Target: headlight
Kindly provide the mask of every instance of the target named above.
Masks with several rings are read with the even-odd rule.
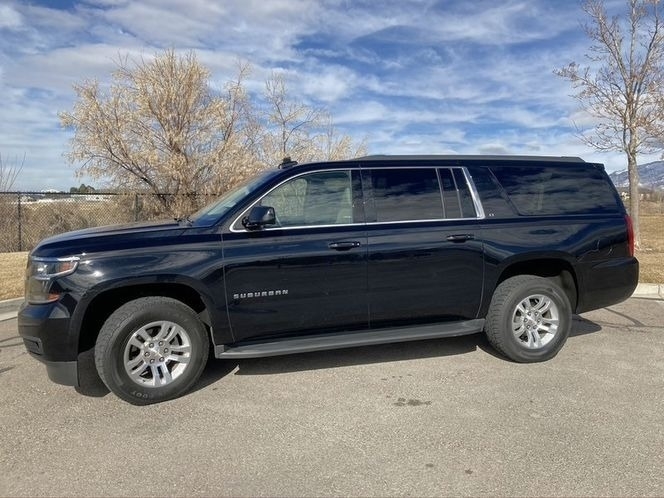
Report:
[[[31,276],[38,280],[45,280],[55,277],[64,276],[73,273],[78,266],[79,258],[75,257],[69,258],[31,258],[32,275]]]
[[[34,257],[29,260],[26,272],[26,301],[33,303],[46,303],[58,300],[60,293],[53,289],[54,278],[66,276],[74,272],[78,266],[79,262],[79,257],[57,258],[44,258]]]

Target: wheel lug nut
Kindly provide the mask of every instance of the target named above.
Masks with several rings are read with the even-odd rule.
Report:
[[[151,348],[154,347],[154,343],[149,343],[149,347]]]
[[[164,357],[160,357],[159,361],[162,362],[164,361]]]
[[[156,360],[152,359],[150,361],[151,364],[155,362],[154,361]]]
[[[168,353],[168,349],[166,348],[164,348],[163,352],[166,353]]]
[[[146,357],[150,356],[149,355],[149,352],[145,352],[144,355]]]
[[[163,345],[163,341],[159,341],[158,345],[159,343],[159,346],[161,346]]]

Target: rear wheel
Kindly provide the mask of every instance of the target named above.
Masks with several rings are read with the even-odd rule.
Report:
[[[146,297],[129,302],[117,309],[104,323],[95,346],[95,361],[99,375],[108,388],[119,397],[133,404],[143,405],[159,402],[178,397],[188,391],[200,376],[208,357],[208,341],[206,329],[193,310],[176,299],[162,297]]]
[[[538,276],[522,275],[505,280],[497,287],[492,299],[485,325],[485,331],[490,342],[499,351],[512,360],[519,362],[536,362],[548,360],[556,355],[568,338],[571,326],[571,305],[565,292],[553,281]]]

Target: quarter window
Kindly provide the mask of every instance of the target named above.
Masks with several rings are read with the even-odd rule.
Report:
[[[502,186],[519,213],[523,215],[551,215],[620,213],[622,208],[606,175],[590,164],[571,164],[562,166],[536,166],[492,167],[491,170]]]

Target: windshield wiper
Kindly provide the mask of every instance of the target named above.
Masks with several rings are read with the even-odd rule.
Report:
[[[173,219],[180,224],[186,224],[189,226],[193,225],[193,220],[188,216],[190,215],[186,215],[182,217],[177,217]]]

